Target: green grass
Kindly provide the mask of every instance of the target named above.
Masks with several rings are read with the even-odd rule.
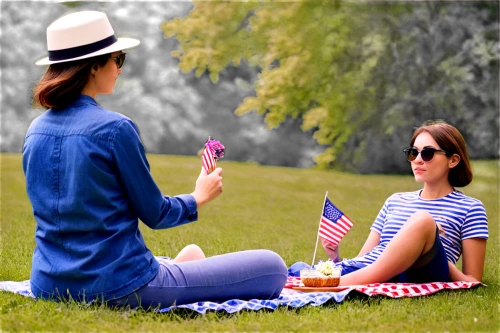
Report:
[[[217,313],[202,315],[179,312],[160,314],[143,311],[116,311],[97,306],[39,301],[8,293],[0,293],[0,331],[70,331],[74,332],[169,331],[423,331],[428,332],[499,331],[499,247],[498,243],[499,201],[498,161],[478,161],[473,163],[475,181],[462,192],[480,199],[485,205],[489,218],[490,236],[483,282],[489,286],[471,290],[443,292],[429,297],[401,299],[373,298],[353,298],[340,304],[294,309],[280,308],[273,312],[243,312],[232,315]],[[254,164],[222,161],[219,165],[223,167],[224,193],[214,202],[202,208],[198,222],[168,230],[153,231],[142,225],[145,240],[154,254],[174,256],[185,244],[196,243],[209,255],[248,249],[267,248],[281,254],[288,265],[296,261],[311,262],[324,193],[328,189],[330,199],[355,221],[355,225],[342,242],[342,255],[349,258],[356,255],[368,234],[370,226],[386,198],[394,192],[414,190],[420,188],[411,176],[356,175],[325,171],[261,166]],[[1,154],[1,257],[0,280],[24,280],[29,278],[34,240],[35,224],[26,194],[20,154]],[[200,168],[199,158],[190,157],[149,155],[152,172],[163,193],[171,195],[191,192]],[[320,247],[318,259],[326,259],[326,255]]]

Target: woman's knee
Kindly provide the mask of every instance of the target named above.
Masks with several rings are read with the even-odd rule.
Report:
[[[193,254],[197,256],[204,257],[205,257],[203,250],[197,245],[195,244],[189,244],[183,249],[187,251],[188,251]]]
[[[206,269],[240,272],[245,272],[244,275],[249,276],[282,275],[286,278],[287,274],[287,268],[282,258],[276,253],[269,250],[260,249],[258,250],[248,250],[224,254],[207,258],[207,259],[200,264],[206,265]]]
[[[183,248],[177,255],[174,259],[173,261],[174,263],[178,263],[197,260],[204,259],[205,255],[201,248],[198,245],[194,244],[190,244]]]
[[[284,274],[286,277],[287,273],[287,268],[281,256],[274,252],[270,250],[266,250],[255,250],[256,259],[262,265],[264,265],[278,273]]]
[[[419,228],[429,228],[429,230],[435,230],[436,226],[436,223],[434,219],[430,213],[422,210],[423,211],[418,211],[413,214],[410,218],[409,221],[412,225],[417,226],[417,224]]]
[[[256,250],[261,261],[260,265],[262,265],[260,273],[261,273],[261,281],[264,282],[266,291],[264,296],[271,299],[278,297],[283,288],[286,283],[288,272],[286,265],[281,257],[276,253],[272,251],[268,250]]]

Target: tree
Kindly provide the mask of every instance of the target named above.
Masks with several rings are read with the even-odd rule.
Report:
[[[320,165],[362,172],[391,172],[408,170],[404,159],[394,163],[394,153],[408,141],[413,127],[430,118],[444,118],[458,126],[467,136],[480,136],[476,128],[487,124],[486,138],[496,143],[492,149],[485,149],[475,157],[491,157],[498,154],[498,122],[495,118],[498,102],[492,89],[498,89],[498,81],[491,73],[498,65],[498,30],[491,18],[491,8],[475,4],[439,4],[425,3],[412,5],[358,4],[301,1],[290,3],[262,2],[212,2],[194,1],[194,8],[188,16],[164,23],[162,27],[167,37],[175,35],[181,46],[172,54],[180,59],[179,67],[185,72],[195,70],[198,77],[207,71],[213,81],[217,82],[219,73],[228,65],[238,65],[242,58],[261,69],[255,85],[256,96],[246,97],[234,112],[241,114],[253,111],[264,115],[269,128],[276,127],[288,117],[301,118],[303,130],[313,130],[315,139],[328,148],[315,159]],[[475,126],[459,126],[473,118]]]

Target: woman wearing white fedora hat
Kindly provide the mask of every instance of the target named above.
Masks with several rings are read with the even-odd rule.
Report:
[[[202,301],[224,301],[229,299],[276,298],[286,282],[287,270],[283,260],[276,253],[266,250],[244,251],[206,258],[197,246],[186,247],[173,261],[155,257],[146,246],[139,228],[139,219],[152,229],[162,229],[181,225],[198,220],[198,208],[216,198],[222,191],[221,168],[208,175],[201,173],[192,193],[171,197],[163,195],[151,176],[147,159],[136,125],[127,117],[101,108],[96,101],[98,94],[111,94],[125,60],[124,50],[139,45],[138,39],[116,37],[106,15],[95,11],[82,11],[63,16],[50,25],[47,30],[48,57],[38,61],[36,65],[50,65],[34,89],[33,105],[49,109],[34,120],[27,132],[23,149],[23,166],[26,177],[27,190],[37,224],[31,278],[32,292],[38,297],[49,299],[72,299],[80,301],[104,301],[113,306],[118,305],[163,307]]]

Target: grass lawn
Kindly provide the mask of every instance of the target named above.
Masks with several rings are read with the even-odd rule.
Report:
[[[352,298],[340,304],[295,309],[279,308],[275,311],[245,312],[230,315],[223,313],[212,313],[201,315],[183,312],[160,314],[143,311],[116,311],[97,306],[88,306],[72,303],[65,304],[34,300],[10,293],[0,292],[0,332],[27,331],[115,332],[160,331],[370,331],[420,331],[429,332],[499,331],[499,205],[499,161],[475,161],[473,165],[475,180],[462,191],[484,202],[489,218],[490,238],[488,242],[485,272],[483,282],[489,286],[472,290],[443,292],[428,297],[400,299],[376,298]],[[174,256],[185,244],[196,243],[209,255],[248,249],[266,248],[278,252],[288,265],[298,261],[311,262],[324,195],[328,189],[330,199],[356,223],[342,242],[342,257],[354,257],[368,235],[370,226],[387,197],[394,192],[417,190],[419,186],[411,176],[356,175],[327,171],[261,166],[255,164],[223,161],[219,164],[224,170],[224,194],[214,202],[202,208],[197,222],[173,229],[153,231],[141,225],[147,245],[155,255]],[[35,224],[25,190],[20,154],[1,154],[1,252],[0,279],[17,281],[29,279],[34,240]],[[199,158],[193,157],[149,155],[152,172],[163,193],[171,195],[191,192],[200,169]],[[320,247],[318,259],[327,259],[324,252]]]

